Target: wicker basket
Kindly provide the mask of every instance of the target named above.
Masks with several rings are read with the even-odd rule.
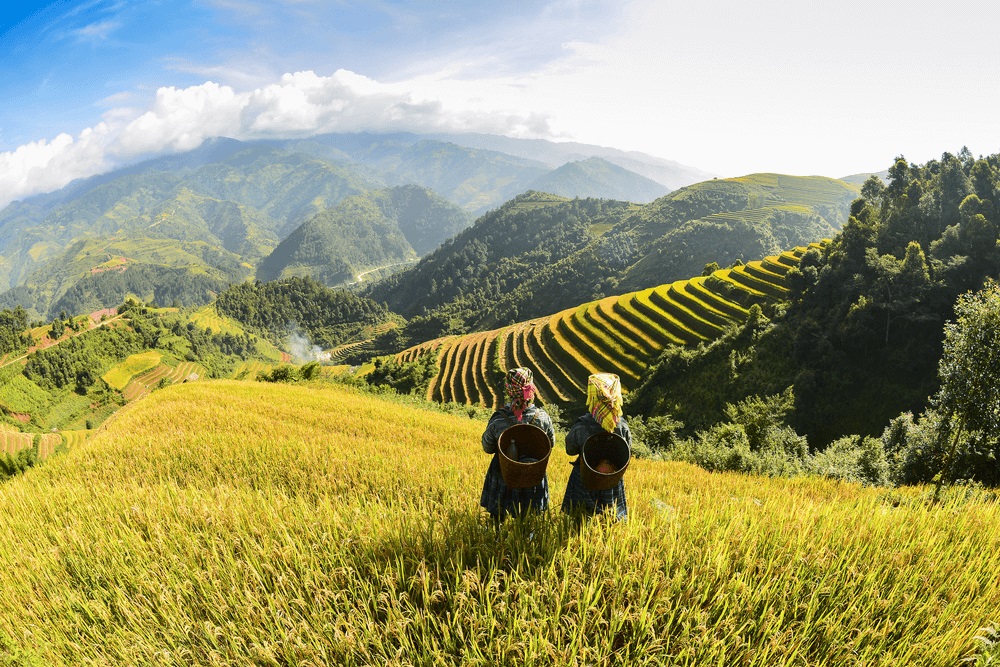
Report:
[[[501,433],[498,446],[500,469],[505,483],[511,488],[526,488],[539,485],[544,477],[551,450],[551,444],[546,433],[539,427],[529,424],[515,424]]]
[[[626,441],[619,435],[605,432],[596,434],[587,439],[582,449],[581,458],[581,480],[585,489],[592,491],[606,490],[615,487],[622,478],[631,460],[630,450]],[[610,473],[599,472],[596,468],[601,460],[606,460],[616,469]]]

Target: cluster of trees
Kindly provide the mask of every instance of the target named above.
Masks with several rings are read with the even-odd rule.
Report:
[[[426,392],[432,379],[438,373],[437,360],[439,354],[435,351],[431,353],[422,355],[412,362],[398,362],[391,356],[378,357],[373,360],[375,369],[365,376],[365,380],[369,385],[381,387],[388,387],[401,394],[414,394],[423,396]]]
[[[994,426],[996,398],[983,393],[997,366],[982,362],[961,391],[949,389],[954,371],[997,345],[988,325],[975,325],[960,337],[965,343],[947,347],[959,324],[989,320],[1000,307],[995,285],[960,300],[958,296],[979,290],[1000,273],[1000,155],[976,159],[965,151],[917,166],[900,157],[889,171],[887,184],[874,177],[866,181],[843,229],[824,252],[810,251],[788,276],[793,295],[787,308],[771,313],[773,322],[757,312],[746,326],[698,350],[669,350],[630,399],[632,410],[648,416],[668,414],[685,423],[689,433],[729,421],[725,409],[753,395],[779,395],[789,386],[794,400],[782,419],[807,438],[812,452],[848,450],[845,438],[872,450],[872,440],[879,440],[896,481],[927,481],[940,474],[1000,482],[994,458],[1000,454]],[[960,419],[955,394],[973,396],[987,415]]]
[[[350,340],[366,328],[379,324],[389,318],[389,312],[385,305],[344,290],[331,289],[310,278],[293,277],[266,283],[256,282],[234,285],[218,296],[216,307],[220,314],[233,318],[254,332],[279,345],[283,344],[293,329],[297,327],[307,334],[311,342],[324,348],[331,348]]]
[[[26,351],[30,343],[30,337],[26,332],[28,324],[28,317],[26,311],[17,305],[13,310],[7,309],[0,311],[0,358],[4,355]]]
[[[163,329],[144,317],[137,316],[130,319],[130,326],[101,327],[82,335],[70,338],[55,346],[34,352],[28,358],[23,372],[26,377],[44,389],[61,389],[72,387],[79,392],[84,393],[95,384],[106,369],[130,355],[146,349],[156,348]]]

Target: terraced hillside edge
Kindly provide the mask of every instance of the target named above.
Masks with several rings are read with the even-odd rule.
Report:
[[[533,369],[540,397],[546,403],[568,404],[581,401],[588,374],[599,372],[617,372],[626,391],[636,386],[645,370],[668,345],[691,346],[717,338],[730,326],[744,322],[752,305],[780,301],[787,292],[785,277],[789,269],[797,265],[808,246],[800,246],[787,252],[702,276],[598,300],[543,317],[488,331],[438,339],[405,350],[395,355],[398,362],[412,361],[435,349],[439,355],[439,370],[427,389],[427,400],[495,406],[503,393],[498,389],[499,370],[522,365]],[[825,242],[809,246],[822,248]]]

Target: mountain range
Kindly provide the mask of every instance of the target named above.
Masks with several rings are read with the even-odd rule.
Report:
[[[833,236],[848,217],[850,203],[859,195],[855,186],[830,178],[759,174],[733,179],[714,179],[688,186],[647,204],[595,199],[569,199],[546,193],[528,192],[479,218],[476,223],[410,268],[368,288],[368,295],[408,318],[425,317],[414,339],[499,326],[552,313],[583,302],[699,275],[710,262],[728,266]]]
[[[245,142],[218,138],[184,154],[166,156],[70,184],[61,190],[10,204],[0,216],[0,306],[21,305],[43,318],[63,310],[110,305],[130,293],[144,298],[187,304],[251,276],[312,275],[332,285],[351,283],[364,273],[418,259],[470,223],[473,217],[537,185],[566,197],[604,197],[646,202],[664,194],[672,184],[701,176],[697,170],[647,156],[579,144],[527,143],[478,135],[445,136],[348,134],[319,136],[306,140]],[[659,178],[660,183],[612,162],[634,165]],[[484,147],[491,143],[510,152]]]

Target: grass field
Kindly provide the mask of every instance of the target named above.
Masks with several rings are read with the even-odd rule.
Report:
[[[332,387],[215,381],[172,386],[124,409],[87,442],[0,486],[0,665],[48,665],[955,665],[975,650],[978,630],[1000,616],[1000,506],[984,494],[954,492],[942,506],[928,507],[922,490],[875,490],[821,480],[778,480],[710,473],[682,464],[634,461],[626,476],[631,516],[625,525],[593,521],[577,529],[558,512],[493,530],[476,506],[488,459],[478,444],[484,423]],[[570,468],[558,446],[548,468],[553,503],[558,507]]]

